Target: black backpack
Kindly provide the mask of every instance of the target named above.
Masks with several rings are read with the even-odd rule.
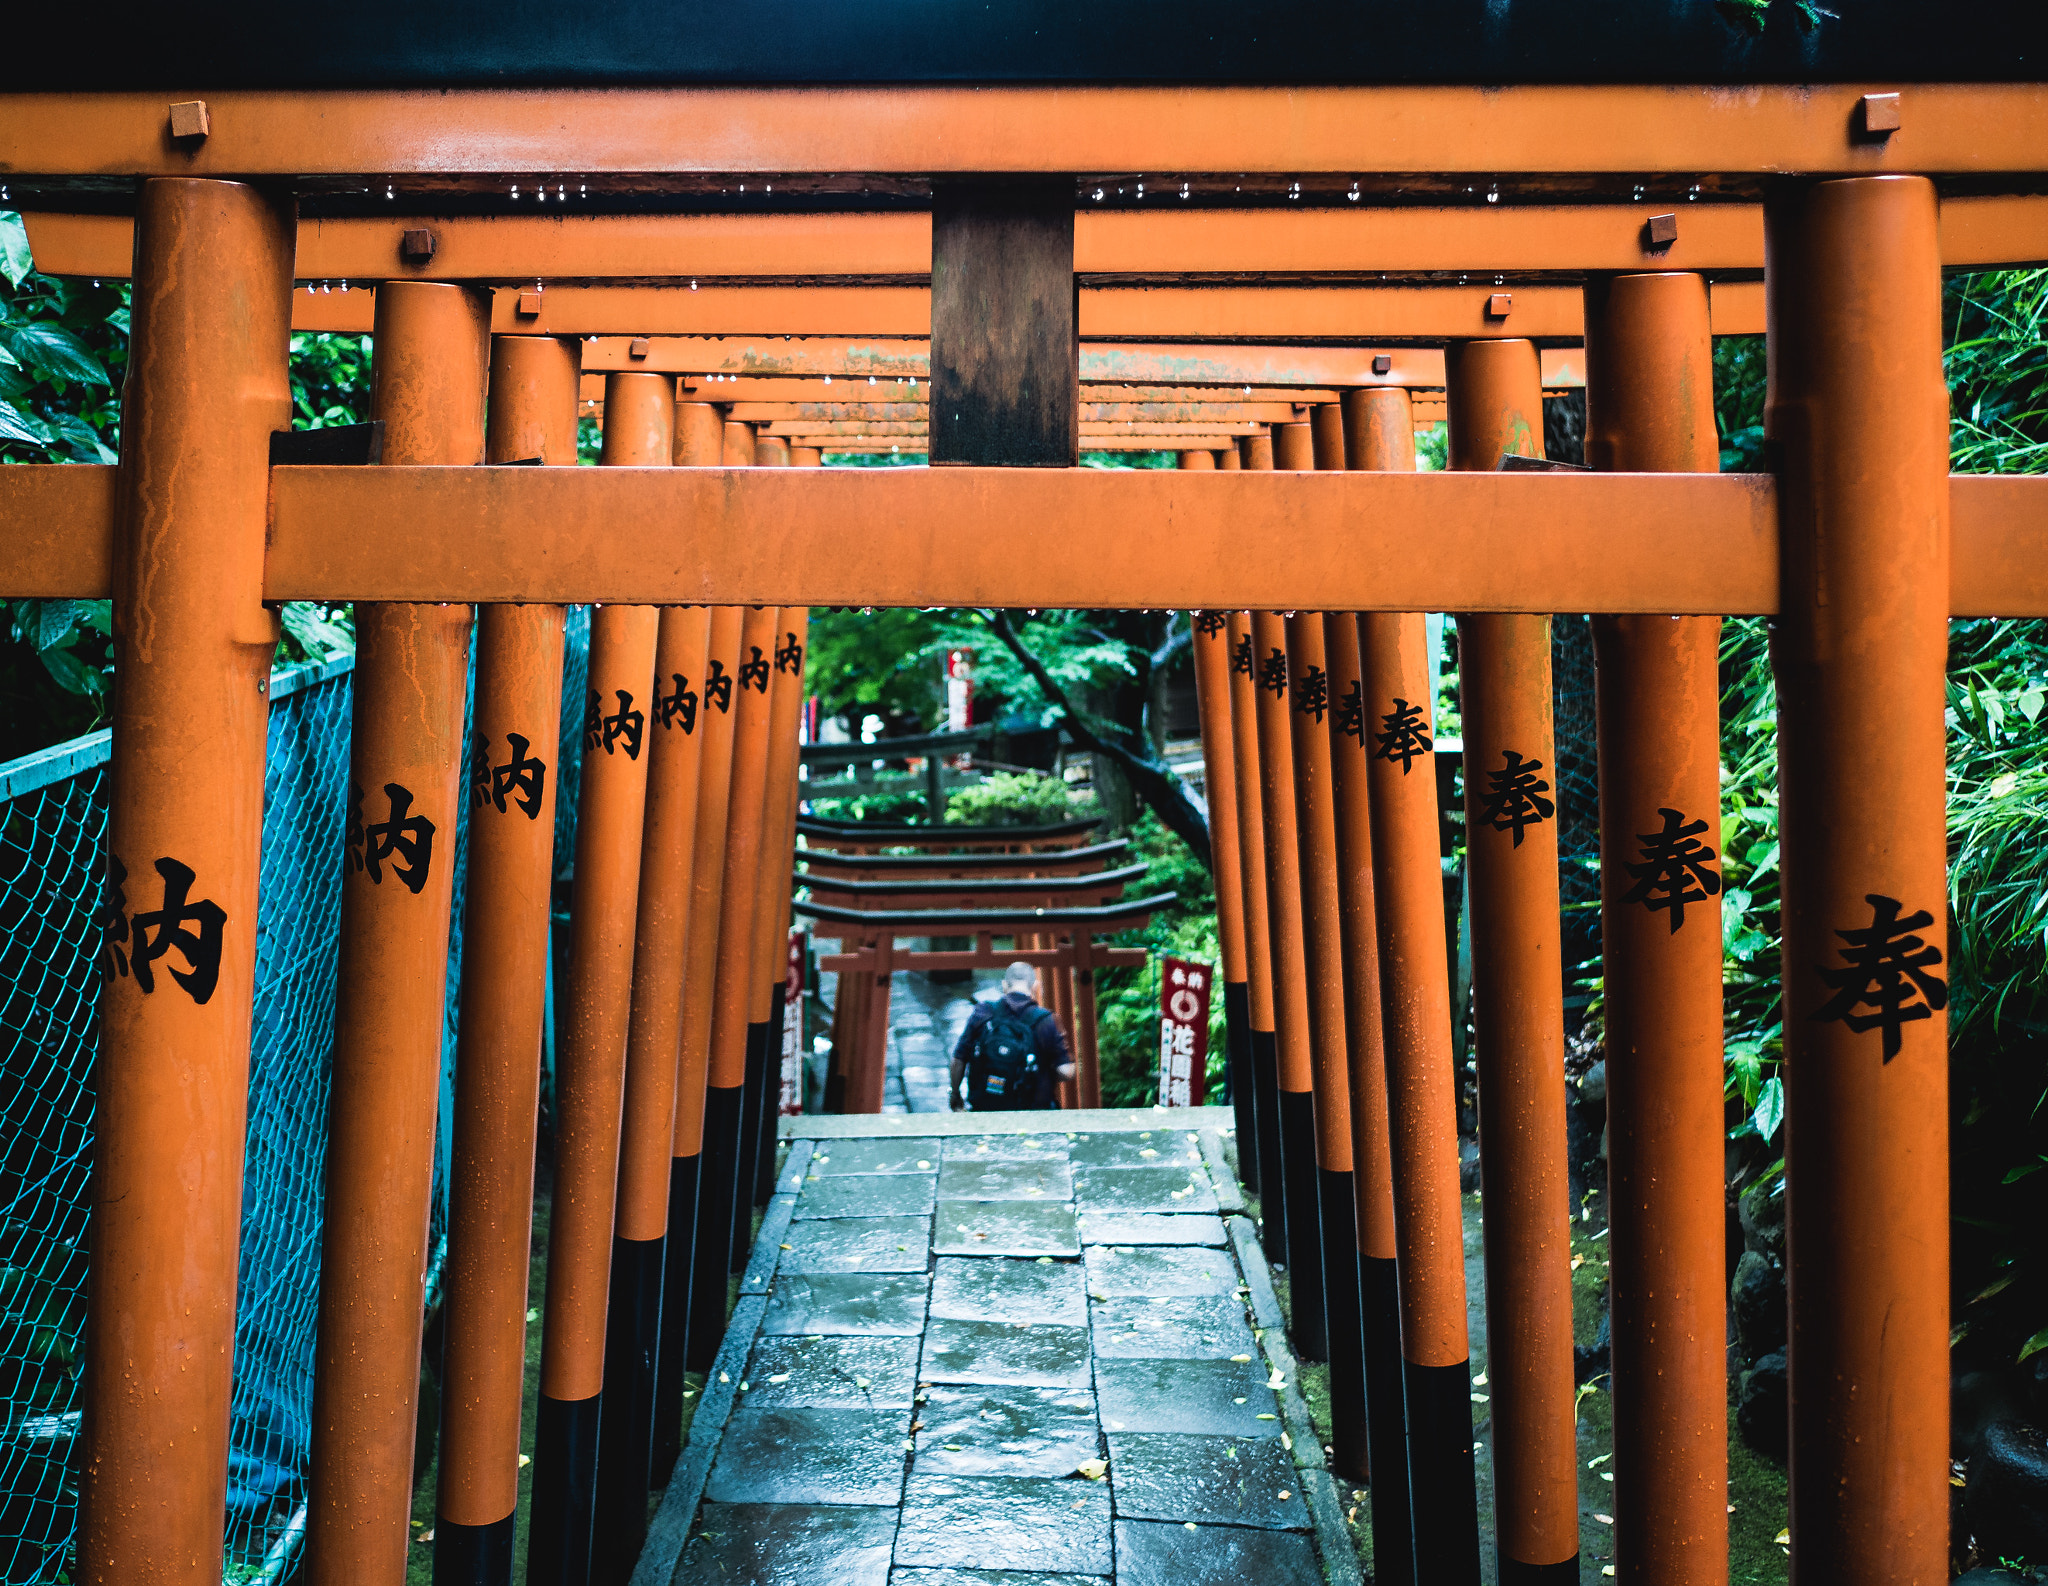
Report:
[[[1035,1034],[1040,1021],[1051,1016],[1050,1012],[1034,1004],[1015,1009],[1005,998],[998,1000],[980,1031],[967,1071],[970,1106],[976,1111],[1035,1109],[1041,1105],[1041,1077],[1037,1060]]]

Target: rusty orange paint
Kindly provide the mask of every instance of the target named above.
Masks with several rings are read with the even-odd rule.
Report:
[[[1350,1107],[1350,1070],[1340,892],[1338,883],[1335,793],[1328,728],[1328,681],[1322,613],[1299,613],[1284,620],[1288,659],[1296,680],[1288,705],[1302,937],[1302,961],[1315,1119],[1316,1165],[1327,1172],[1351,1173],[1354,1161]],[[1320,673],[1324,681],[1321,698],[1304,691],[1304,682]]]
[[[708,1084],[720,1088],[738,1088],[743,1080],[749,1005],[753,1000],[753,955],[758,873],[762,863],[772,705],[772,656],[779,625],[780,607],[756,607],[743,612],[733,695],[734,734],[725,851],[725,882],[714,983]],[[758,677],[758,687],[748,685],[749,677]]]
[[[1845,930],[1870,930],[1891,898],[1920,941],[1947,958],[1944,777],[1948,435],[1935,187],[1920,178],[1787,185],[1767,206],[1772,338],[1766,436],[1783,449],[1785,601],[1774,640],[1782,716],[1779,740],[1782,837],[1793,1566],[1802,1583],[1896,1586],[1942,1578],[1949,1534],[1948,1024],[1932,993],[1913,999],[1925,1016],[1897,1027],[1895,1047],[1880,1028],[1852,1029],[1843,999]]]
[[[1757,204],[1718,202],[1686,208],[1674,243],[1651,251],[1646,221],[1673,206],[1647,203],[1434,207],[1195,210],[1184,213],[1081,210],[1075,216],[1075,268],[1082,274],[1177,275],[1488,271],[1761,270],[1763,262],[1763,209]],[[554,279],[926,275],[930,264],[930,224],[925,213],[660,215],[331,217],[301,221],[295,268],[300,279],[486,281],[535,277]],[[1948,268],[2023,264],[2048,258],[2048,208],[2036,194],[2002,194],[1946,199],[1941,217],[1941,257]],[[37,270],[56,275],[126,280],[132,262],[132,221],[121,215],[27,212],[24,217]],[[401,252],[402,233],[422,225],[433,231],[435,251],[422,261]]]
[[[672,461],[674,466],[713,467],[721,465],[724,441],[723,426],[723,410],[715,404],[680,400],[676,404]]]
[[[1306,420],[1298,422],[1291,421],[1272,426],[1273,466],[1277,471],[1309,471],[1316,467],[1313,439],[1310,425]]]
[[[723,426],[723,446],[720,463],[727,468],[754,466],[756,459],[756,434],[754,426],[743,422],[726,419]]]
[[[929,373],[929,339],[772,336],[635,336],[599,333],[583,347],[583,369],[638,368],[678,373],[687,394],[703,398],[748,398],[751,382],[832,377],[855,380],[869,394],[896,392],[910,400],[925,392]],[[1080,379],[1083,385],[1144,385],[1232,392],[1360,386],[1442,387],[1442,352],[1428,347],[1322,347],[1094,342],[1080,347]],[[1560,360],[1555,384],[1583,383],[1569,371],[1576,349],[1548,349],[1545,381],[1552,381],[1551,359]],[[634,356],[634,341],[646,341],[645,353]],[[837,385],[820,394],[842,394]]]
[[[1015,600],[1057,608],[1128,606],[1292,609],[1318,599],[1332,609],[1653,610],[1742,613],[1768,609],[1774,587],[1773,484],[1768,476],[1293,473],[1267,482],[1174,470],[935,469],[565,470],[277,468],[266,597],[625,600],[665,603],[848,605],[990,605]],[[1042,554],[1022,568],[1000,535],[937,535],[932,525],[1015,520],[1031,521]],[[1638,524],[1684,522],[1699,555],[1676,560]],[[389,544],[413,520],[445,524],[446,534],[397,554]],[[1158,534],[1170,535],[1176,555],[1161,560]],[[864,546],[858,559],[836,554],[849,542]],[[659,521],[660,537],[627,527]],[[1125,528],[1105,541],[1103,521]]]
[[[1460,685],[1466,764],[1465,802],[1479,1092],[1497,1536],[1502,1558],[1530,1568],[1557,1565],[1578,1555],[1572,1316],[1565,1116],[1563,999],[1555,812],[1559,786],[1552,723],[1549,617],[1486,613],[1459,617]],[[1504,454],[1543,456],[1542,398],[1537,350],[1525,340],[1461,343],[1447,353],[1451,468],[1492,470]]]
[[[802,662],[807,648],[809,609],[794,607],[780,610],[768,653],[771,664],[770,708],[765,751],[762,841],[755,869],[749,1017],[756,1024],[771,1022],[786,972],[786,955],[778,946],[787,938],[784,917],[789,898],[799,761],[798,721],[803,699]]]
[[[784,601],[809,605],[989,605],[1016,596],[1050,607],[1211,606],[1254,597],[1274,610],[1341,601],[1347,609],[1581,609],[1769,616],[1779,609],[1777,489],[1771,476],[1437,474],[1366,481],[1355,475],[1298,477],[1237,497],[1226,482],[1169,471],[823,470],[800,486],[773,472],[715,484],[591,470],[565,475],[423,468],[398,470],[276,468],[263,599],[467,601],[656,599],[664,603]],[[94,464],[0,469],[0,581],[13,597],[104,599],[110,595],[116,470]],[[2048,616],[2048,559],[2040,551],[2048,482],[2037,476],[1953,476],[1948,480],[1954,543],[1949,602],[1955,616]],[[938,543],[927,532],[932,521],[988,521],[1026,511],[1057,553],[1033,561],[1027,587],[996,536]],[[1635,525],[1682,522],[1699,554],[1675,566]],[[621,536],[621,522],[670,523],[689,548],[681,555]],[[448,522],[451,537],[422,545],[404,531],[406,521]],[[851,533],[879,548],[853,565],[829,555]],[[1249,565],[1235,550],[1254,529],[1272,554]],[[1131,531],[1107,546],[1098,531],[1106,514]],[[1151,535],[1169,535],[1177,555],[1162,564]],[[679,438],[686,417],[711,405],[679,402]]]
[[[1254,688],[1249,658],[1252,645],[1249,613],[1231,612],[1226,630],[1230,651],[1245,660],[1232,663],[1228,679],[1232,758],[1232,789],[1237,818],[1237,857],[1242,901],[1246,976],[1249,988],[1251,1027],[1256,1031],[1272,1032],[1274,1028],[1264,843],[1264,826]]]
[[[473,737],[491,757],[494,791],[489,804],[472,810],[450,1189],[438,1516],[441,1524],[480,1529],[506,1522],[516,1504],[540,1051],[550,902],[556,777],[497,773],[518,763],[519,746],[554,770],[560,713],[564,613],[558,604],[494,605],[481,614],[477,646]],[[576,462],[575,347],[551,338],[497,338],[493,342],[486,456],[494,464],[529,457],[573,469]],[[501,780],[506,807],[496,807]]]
[[[667,1233],[670,1163],[675,1134],[677,1072],[681,1041],[683,970],[689,954],[689,906],[696,847],[696,814],[703,739],[701,690],[712,616],[706,607],[668,607],[661,610],[656,653],[656,693],[696,695],[698,709],[685,720],[683,712],[648,710],[649,763],[637,913],[616,1225],[619,1238],[636,1241],[659,1239]]]
[[[652,606],[607,604],[592,612],[570,928],[571,946],[559,993],[562,1034],[556,1069],[556,1166],[543,1337],[541,1392],[558,1402],[593,1399],[603,1387],[606,1320],[615,1214],[646,807],[659,612]],[[601,466],[667,466],[672,450],[675,405],[672,382],[663,375],[620,372],[609,376]]]
[[[1382,996],[1374,887],[1369,778],[1364,715],[1364,679],[1356,616],[1330,612],[1323,619],[1332,712],[1327,727],[1334,813],[1333,846],[1336,871],[1349,1090],[1348,1109],[1351,1134],[1358,1249],[1369,1258],[1393,1260],[1396,1250],[1383,1034]],[[1355,694],[1361,705],[1358,731],[1347,726],[1344,703]]]
[[[102,991],[91,1236],[93,1294],[87,1313],[78,1546],[82,1579],[212,1585],[221,1570],[269,677],[279,625],[261,599],[262,519],[269,432],[290,423],[286,354],[292,213],[246,185],[161,179],[142,184],[124,453],[128,475],[116,560],[115,650],[123,681],[114,698],[108,898],[138,919]],[[143,960],[139,916],[183,899],[219,910],[218,968],[174,945],[168,920],[153,939],[164,955]]]
[[[740,88],[218,90],[207,94],[212,133],[196,150],[167,145],[162,92],[16,93],[0,98],[0,170],[47,176],[219,175],[432,177],[439,187],[483,182],[496,193],[507,174],[577,172],[598,180],[655,172],[777,177],[797,173],[1243,172],[1279,175],[1444,172],[1496,178],[1506,169],[1553,174],[1994,172],[2048,168],[2048,95],[2035,84],[1916,84],[1909,130],[1884,141],[1853,137],[1860,94],[1895,84],[1752,85],[1735,94],[1716,86],[1076,87],[993,86]]]
[[[702,1149],[706,1084],[709,1068],[713,996],[726,890],[727,829],[730,806],[735,721],[730,694],[725,705],[705,696],[699,706],[700,757],[699,788],[696,812],[687,959],[682,980],[682,1023],[673,1156],[696,1157]],[[726,605],[711,610],[706,667],[715,662],[726,679],[734,678],[740,664],[742,611]]]
[[[1435,777],[1428,760],[1376,756],[1368,761],[1372,854],[1404,1359],[1430,1369],[1454,1366],[1468,1358],[1456,1098]],[[1421,614],[1370,614],[1358,619],[1365,721],[1369,723],[1411,707],[1424,734],[1433,733],[1435,671]],[[1415,453],[1404,393],[1373,393],[1351,406],[1346,456],[1353,469],[1412,472]]]
[[[1603,615],[1593,619],[1598,719],[1612,1276],[1615,1563],[1618,1579],[1642,1586],[1718,1586],[1727,1579],[1724,1139],[1720,900],[1688,876],[1678,889],[1638,888],[1645,847],[1673,825],[1703,824],[1699,839],[1712,854],[1720,849],[1718,619]],[[1713,472],[1719,465],[1706,285],[1698,275],[1658,272],[1589,283],[1587,460],[1594,468]]]
[[[367,849],[344,864],[307,1520],[307,1578],[324,1586],[403,1578],[408,1552],[429,1209],[446,1021],[446,970],[454,871],[452,848],[423,854],[419,885],[382,864],[373,876]],[[394,785],[434,833],[453,833],[461,814],[465,700],[472,615],[467,605],[365,604],[357,606],[350,781],[375,817],[396,817]],[[485,301],[465,288],[403,283],[380,295],[371,412],[385,424],[383,460],[388,464],[474,465],[483,462],[488,341]]]
[[[1223,974],[1226,983],[1242,985],[1247,979],[1243,883],[1238,854],[1239,837],[1233,745],[1227,625],[1209,633],[1199,626],[1200,612],[1190,616],[1197,621],[1192,644],[1204,763],[1204,787],[1207,795],[1211,849],[1211,872],[1214,879]]]

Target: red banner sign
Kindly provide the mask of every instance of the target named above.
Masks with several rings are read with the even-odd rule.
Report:
[[[1210,965],[1165,957],[1160,961],[1161,1017],[1159,1077],[1159,1106],[1196,1106],[1203,1105],[1212,974]]]
[[[803,1001],[807,935],[804,930],[794,928],[790,931],[784,990],[784,1013],[782,1030],[780,1112],[784,1116],[796,1116],[802,1113],[802,1080],[804,1005]]]

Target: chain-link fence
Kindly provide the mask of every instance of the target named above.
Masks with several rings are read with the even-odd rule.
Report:
[[[102,888],[110,735],[103,731],[0,766],[0,936],[10,947],[0,984],[0,1466],[0,1584],[20,1586],[66,1578],[75,1519],[88,1204],[99,983],[97,917]],[[304,1530],[341,875],[337,860],[348,766],[352,659],[275,673],[269,726],[228,1487],[227,1582],[282,1581],[292,1572]],[[588,610],[572,610],[565,666],[556,869],[566,873],[571,856],[588,638]],[[437,1293],[445,1236],[445,1193],[467,839],[466,809],[458,822],[456,892],[428,1291]]]

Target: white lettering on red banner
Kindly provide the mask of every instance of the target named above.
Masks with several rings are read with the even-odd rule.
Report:
[[[1212,968],[1206,964],[1164,957],[1160,967],[1161,1003],[1159,1077],[1159,1105],[1172,1107],[1199,1106],[1203,1103],[1207,1049]]]

